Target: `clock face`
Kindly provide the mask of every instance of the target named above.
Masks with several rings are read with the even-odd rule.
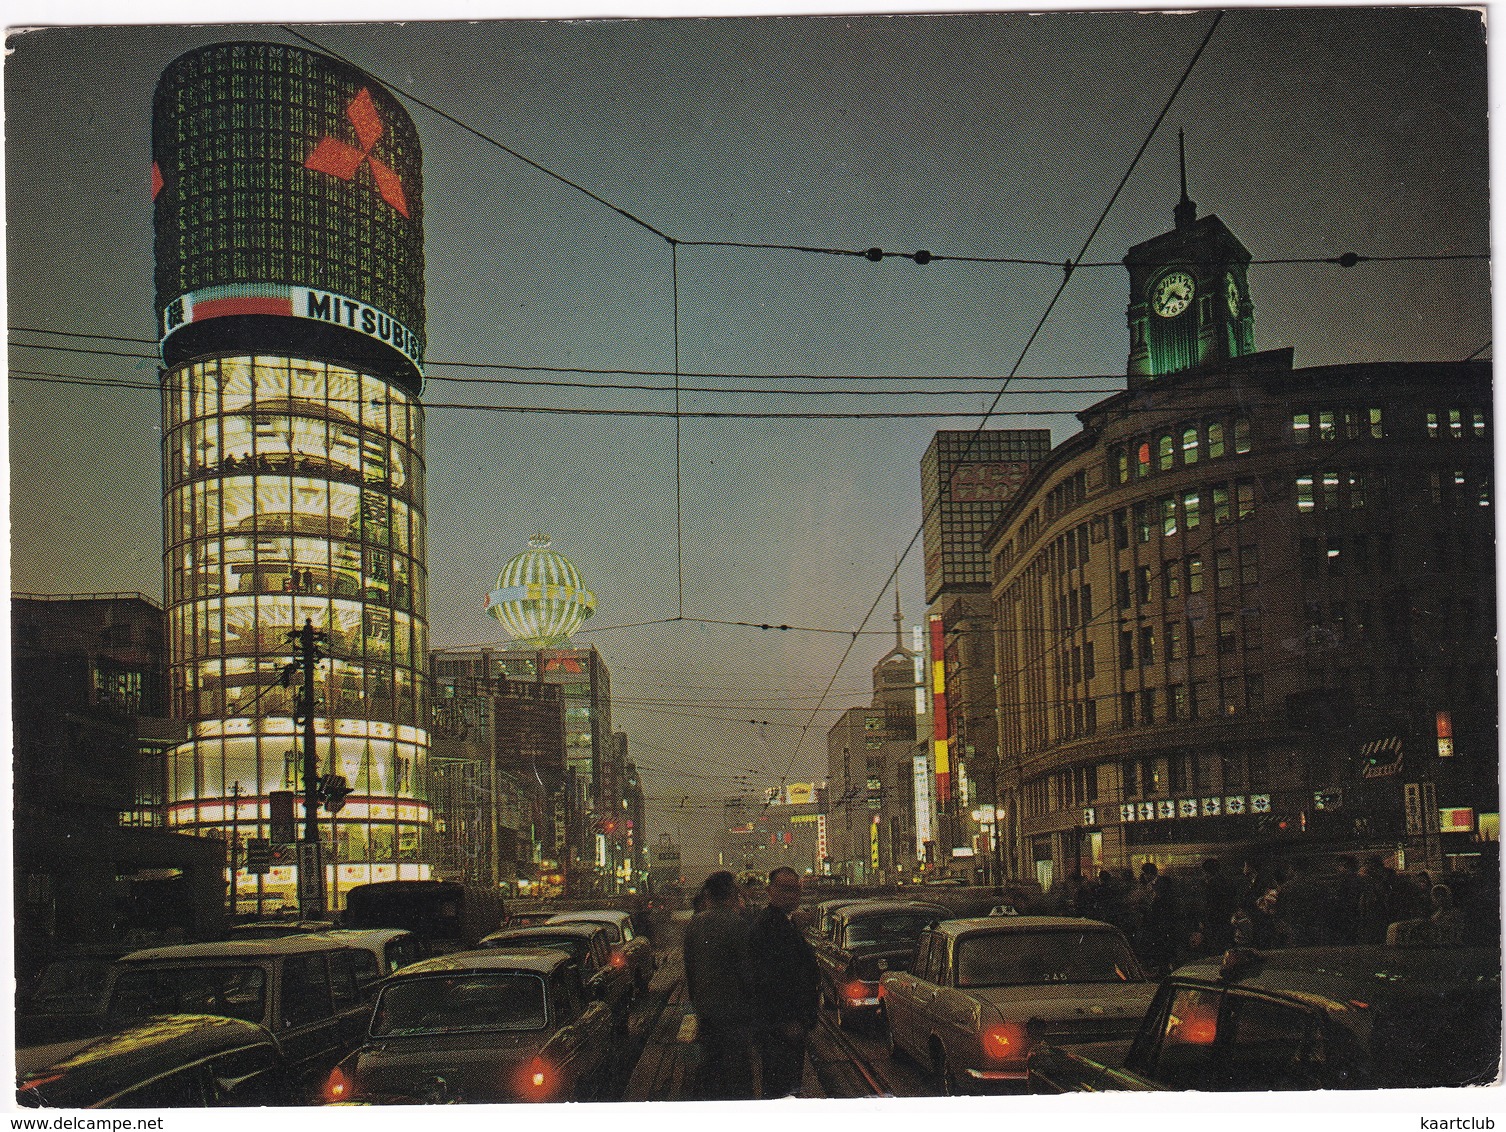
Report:
[[[1226,275],[1225,286],[1227,304],[1231,316],[1237,318],[1240,312],[1240,295],[1238,285],[1233,274]]]
[[[1153,311],[1158,315],[1165,318],[1171,318],[1180,314],[1190,306],[1195,293],[1195,283],[1190,275],[1182,271],[1174,271],[1162,277],[1153,287],[1151,293],[1151,303]]]

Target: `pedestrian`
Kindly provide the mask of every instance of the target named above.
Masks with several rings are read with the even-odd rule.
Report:
[[[1177,916],[1176,903],[1169,878],[1160,875],[1158,867],[1152,862],[1146,860],[1141,869],[1142,902],[1144,911],[1139,937],[1141,957],[1149,969],[1159,976],[1170,972],[1176,952]]]
[[[1397,893],[1394,873],[1379,854],[1372,854],[1366,857],[1359,870],[1358,928],[1360,943],[1375,944],[1384,943],[1389,925],[1402,917],[1397,914]]]
[[[803,932],[791,921],[790,915],[799,905],[801,893],[799,876],[792,867],[778,867],[768,875],[768,904],[753,921],[748,940],[752,989],[757,1018],[757,1036],[762,1065],[761,1095],[766,1099],[790,1096],[799,1089],[803,1075],[808,1036],[818,1018],[819,972],[815,956]]]
[[[1220,860],[1216,858],[1207,858],[1201,863],[1202,879],[1201,904],[1198,923],[1191,943],[1193,952],[1204,955],[1221,955],[1233,944],[1232,920],[1237,904],[1235,883],[1223,873]]]
[[[755,1015],[749,976],[747,923],[742,914],[742,900],[733,874],[719,870],[708,877],[697,896],[703,906],[686,928],[683,949],[686,986],[697,1022],[696,1039],[701,1057],[694,1086],[698,1099],[747,1100],[756,1097],[753,1068]]]
[[[1465,922],[1459,911],[1455,906],[1452,889],[1446,883],[1439,883],[1432,886],[1430,896],[1432,909],[1429,919],[1436,932],[1436,940],[1441,946],[1459,946],[1464,942]]]
[[[1329,942],[1339,945],[1347,945],[1359,942],[1359,914],[1360,882],[1356,860],[1352,855],[1342,855],[1335,862],[1336,869],[1333,883],[1332,900],[1329,906]]]
[[[1289,872],[1279,891],[1278,916],[1281,926],[1280,933],[1291,946],[1316,946],[1330,942],[1327,918],[1327,897],[1312,874],[1310,861],[1305,858],[1298,858],[1289,863]]]

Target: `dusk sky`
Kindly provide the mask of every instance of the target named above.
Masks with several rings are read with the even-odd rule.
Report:
[[[57,28],[11,36],[5,74],[12,590],[32,593],[162,592],[159,397],[153,389],[20,381],[46,375],[154,385],[158,363],[137,355],[153,354],[150,116],[153,85],[168,62],[199,44],[248,38],[313,46],[350,59],[406,100],[423,142],[427,263],[429,622],[433,647],[503,642],[481,605],[501,566],[543,530],[597,594],[598,613],[576,640],[599,647],[613,675],[613,727],[626,732],[650,800],[650,831],[689,840],[721,818],[722,798],[825,776],[826,732],[840,710],[867,701],[870,668],[892,641],[894,564],[907,627],[922,620],[920,458],[934,430],[970,428],[1004,387],[991,427],[1051,427],[1055,443],[1077,431],[1073,413],[1125,384],[1126,249],[1169,228],[1178,194],[1177,129],[1185,129],[1190,197],[1225,221],[1251,251],[1257,348],[1295,347],[1296,365],[1492,357],[1488,262],[1489,239],[1486,66],[1481,16],[1461,9],[1227,10],[1084,255],[1084,245],[1216,18],[1215,10],[931,16],[307,25]],[[683,412],[908,414],[884,419],[682,418],[678,556],[674,422],[669,416],[519,414],[482,406],[670,412],[673,392],[599,389],[604,384],[673,387],[677,353],[682,387],[758,392],[681,392]],[[686,246],[691,240],[1081,263],[1027,352],[1020,356],[1063,278],[1062,267],[820,254],[800,250]],[[1403,262],[1275,264],[1351,253]],[[458,376],[568,385],[460,383]],[[784,632],[707,621],[800,626]]]

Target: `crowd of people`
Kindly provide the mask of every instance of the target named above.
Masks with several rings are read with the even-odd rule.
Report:
[[[1143,863],[1138,880],[1129,869],[1103,869],[1095,879],[1069,880],[1058,895],[1062,911],[1110,922],[1123,930],[1152,974],[1163,974],[1189,959],[1220,954],[1230,947],[1277,948],[1281,947],[1396,943],[1452,946],[1497,940],[1499,931],[1495,881],[1485,876],[1466,876],[1460,893],[1450,883],[1436,882],[1425,872],[1401,874],[1377,854],[1359,858],[1345,855],[1320,866],[1302,857],[1272,864],[1247,858],[1236,875],[1215,858],[1205,859],[1194,875],[1164,875],[1153,862]]]
[[[694,1088],[698,1099],[742,1100],[791,1096],[799,1089],[805,1066],[807,1037],[818,1021],[819,977],[815,956],[799,924],[792,917],[801,902],[800,878],[792,868],[777,868],[768,875],[766,906],[748,899],[730,871],[711,873],[694,899],[695,912],[684,934],[684,965],[687,990],[697,1021],[697,1041],[700,1053]]]

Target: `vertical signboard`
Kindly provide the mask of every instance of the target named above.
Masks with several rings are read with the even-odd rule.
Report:
[[[923,862],[925,858],[925,843],[934,839],[929,761],[925,753],[915,755],[912,761],[913,773],[914,818],[916,859]]]
[[[932,737],[935,765],[937,804],[944,811],[950,799],[950,764],[948,718],[946,706],[945,655],[944,631],[940,615],[929,616],[930,642],[930,655],[932,674],[933,728]]]
[[[321,918],[324,910],[321,842],[298,842],[298,886],[300,913],[303,919],[316,920]]]
[[[1418,783],[1405,783],[1403,790],[1403,796],[1406,833],[1410,836],[1420,836],[1424,830],[1421,790]]]

